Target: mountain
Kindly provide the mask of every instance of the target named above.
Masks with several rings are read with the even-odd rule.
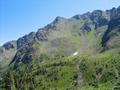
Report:
[[[114,84],[112,84],[116,81],[116,77],[119,78],[119,64],[114,62],[119,62],[120,58],[119,56],[120,52],[120,7],[117,8],[113,8],[109,10],[104,11],[100,10],[96,10],[92,12],[88,12],[84,14],[80,15],[76,15],[70,18],[58,17],[51,23],[40,29],[36,32],[32,32],[22,37],[15,41],[11,41],[6,43],[0,47],[0,70],[1,76],[0,74],[1,79],[0,83],[4,82],[6,85],[1,84],[1,88],[5,88],[8,90],[18,90],[21,86],[21,90],[34,90],[48,90],[49,86],[53,90],[77,90],[78,88],[82,90],[92,90],[83,88],[93,88],[89,86],[93,86],[95,88],[99,87],[103,90],[110,90]],[[27,86],[23,86],[22,82],[23,83]],[[9,88],[8,84],[11,84]],[[24,76],[24,78],[21,77]],[[24,80],[29,80],[27,81]]]
[[[119,41],[120,35],[120,7],[116,8],[118,9],[114,8],[111,10],[107,12],[111,13],[110,17],[111,19],[109,23],[109,24],[108,28],[103,37],[102,40],[103,45],[104,45],[108,48],[112,48],[119,47],[120,43],[120,39]]]

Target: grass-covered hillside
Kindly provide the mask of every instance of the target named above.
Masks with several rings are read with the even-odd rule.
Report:
[[[111,51],[100,54],[89,56],[90,55],[85,55],[67,56],[69,57],[61,56],[57,55],[57,56],[52,57],[48,55],[44,54],[43,53],[39,59],[35,59],[35,57],[29,64],[25,64],[21,62],[19,63],[19,67],[18,67],[14,69],[11,67],[4,73],[0,81],[1,87],[0,85],[1,90],[114,90],[119,90],[120,88],[120,84],[119,86],[120,80],[120,69],[119,71],[120,65],[120,52],[116,53],[112,53]]]

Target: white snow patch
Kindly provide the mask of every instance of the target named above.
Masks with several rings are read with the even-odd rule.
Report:
[[[75,56],[78,55],[78,52],[76,52],[71,55]]]

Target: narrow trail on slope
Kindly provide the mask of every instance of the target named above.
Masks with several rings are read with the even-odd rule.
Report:
[[[84,85],[84,81],[81,71],[80,73],[79,65],[81,61],[80,60],[77,64],[78,73],[77,82],[78,86],[81,87]]]

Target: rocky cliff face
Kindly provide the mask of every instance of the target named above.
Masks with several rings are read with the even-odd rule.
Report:
[[[82,15],[76,15],[71,18],[67,19],[62,17],[56,17],[56,19],[51,23],[44,27],[39,29],[38,32],[32,32],[20,38],[16,41],[9,42],[0,47],[0,61],[7,60],[15,63],[16,64],[21,61],[25,63],[29,63],[29,62],[32,58],[32,56],[36,55],[36,56],[40,54],[41,53],[46,53],[54,55],[55,54],[71,55],[73,52],[77,51],[82,54],[84,53],[89,54],[99,53],[103,48],[110,48],[108,49],[119,47],[120,45],[120,7],[116,8],[115,8],[106,11],[96,10],[90,13],[91,12],[86,13]],[[8,58],[10,59],[5,59]],[[101,45],[102,43],[102,47]]]
[[[115,48],[120,46],[120,7],[116,8],[118,9],[114,8],[109,11],[110,13],[110,21],[108,25],[108,27],[102,39],[102,41],[103,45],[107,48]]]

